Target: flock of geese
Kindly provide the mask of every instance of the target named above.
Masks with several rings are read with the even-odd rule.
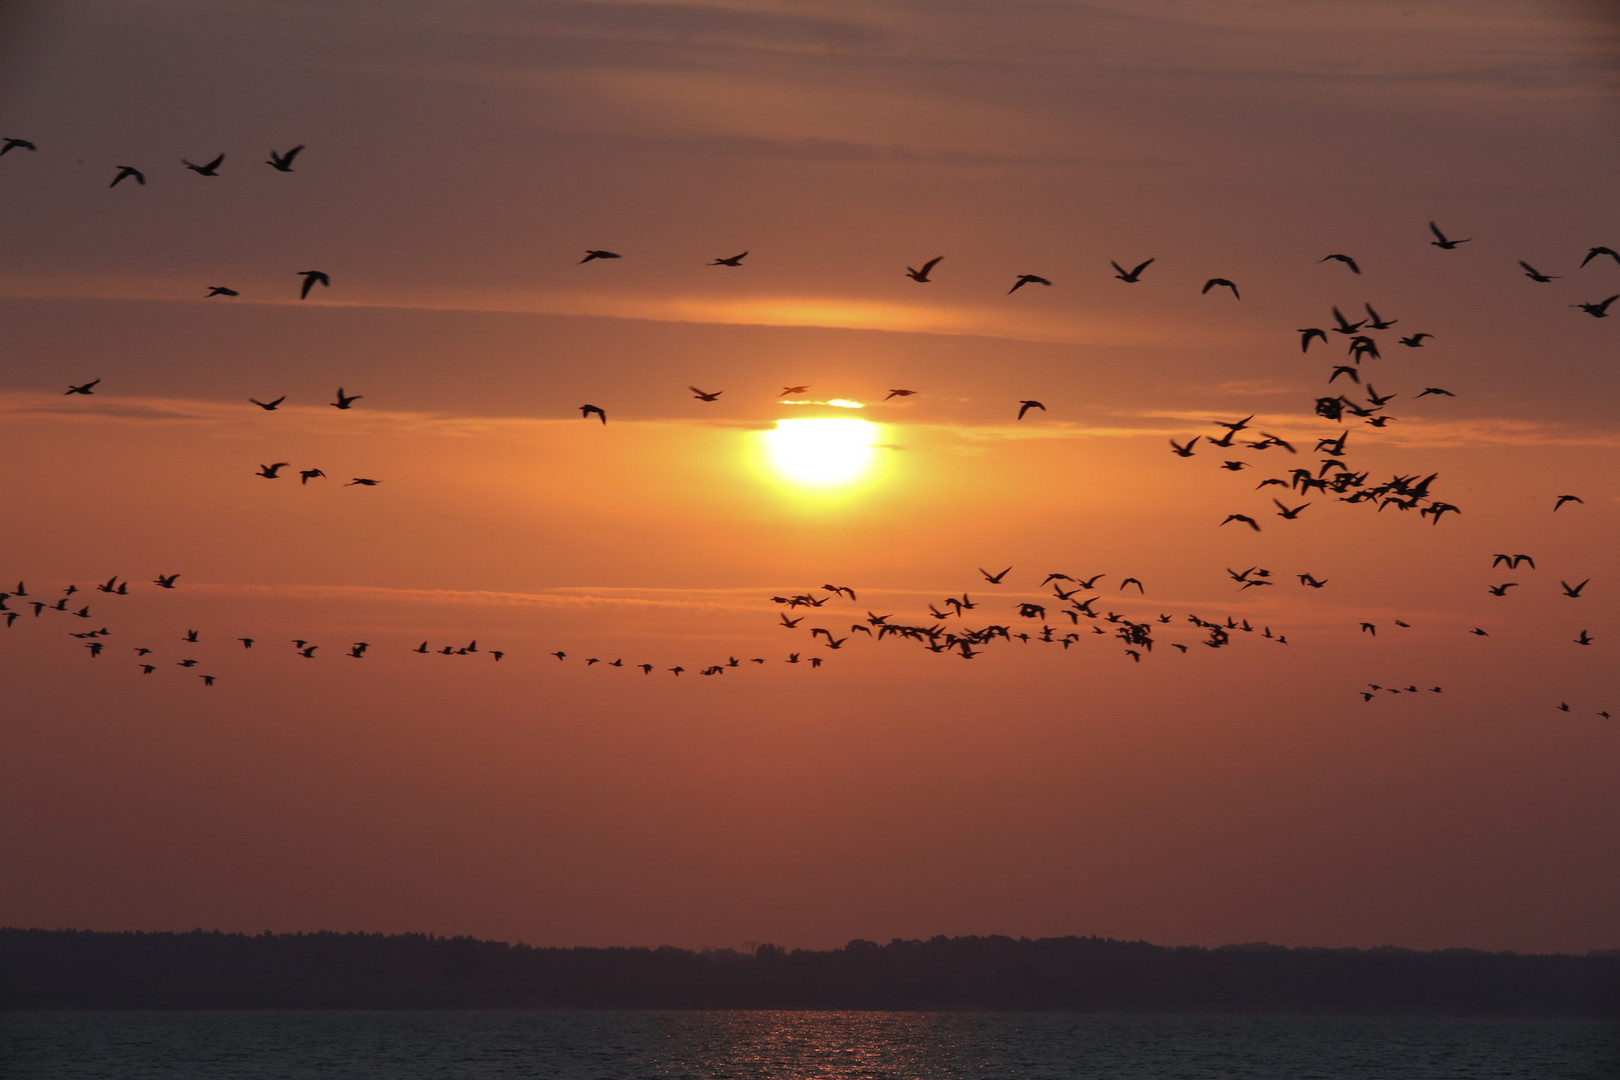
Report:
[[[1220,649],[1247,635],[1285,646],[1287,635],[1228,614],[1132,615],[1098,609],[1105,575],[1050,572],[1026,598],[995,604],[999,617],[969,615],[991,605],[981,590],[1000,591],[1013,567],[995,573],[979,568],[981,598],[975,601],[966,589],[927,606],[927,616],[907,617],[868,610],[852,616],[845,604],[859,605],[854,587],[829,584],[769,599],[782,608],[777,626],[807,636],[807,643],[781,661],[819,669],[827,651],[841,650],[859,638],[907,643],[937,654],[972,660],[996,645],[1052,645],[1066,651],[1090,639],[1111,642],[1131,663],[1140,663],[1159,645],[1184,654],[1194,647]],[[1214,526],[1262,531],[1261,518],[1288,523],[1319,503],[1336,502],[1416,514],[1434,525],[1462,508],[1434,496],[1437,474],[1397,474],[1376,482],[1352,464],[1349,419],[1380,429],[1396,418],[1387,408],[1402,394],[1377,392],[1365,363],[1381,360],[1387,344],[1376,337],[1398,323],[1364,302],[1358,318],[1331,307],[1331,322],[1296,329],[1301,352],[1343,344],[1344,360],[1331,360],[1324,393],[1313,402],[1313,415],[1338,427],[1311,447],[1316,466],[1299,465],[1261,480],[1253,490],[1266,492],[1271,506],[1234,511]],[[1252,416],[1212,422],[1219,431],[1170,440],[1172,454],[1187,459],[1216,450],[1220,470],[1240,474],[1256,465],[1244,455],[1278,451],[1297,458],[1301,448],[1278,434],[1251,430]],[[51,599],[32,595],[23,582],[0,595],[0,615],[9,629],[20,621],[66,618],[100,622],[73,584]],[[558,648],[550,656],[586,666],[716,676],[768,658],[727,656],[688,666],[579,655]],[[127,646],[138,671],[149,676],[169,665],[189,671],[202,663],[193,656],[159,657],[150,643]],[[292,654],[308,661],[334,653],[355,660],[365,660],[373,646],[363,640],[332,649],[305,639],[292,639]],[[410,653],[503,660],[507,650],[422,641]],[[1238,593],[1277,586],[1281,578],[1266,567],[1226,570]],[[114,632],[106,626],[69,632],[93,659],[107,654]],[[331,274],[321,270],[295,271],[299,300],[332,286]],[[1371,684],[1357,694],[1370,703],[1381,694],[1441,693],[1444,688]],[[1128,267],[1111,260],[1115,280],[1140,286],[1155,257]],[[219,178],[227,156],[223,152],[200,164],[182,158],[184,168],[199,177]],[[917,285],[929,285],[945,256],[935,256],[902,274]],[[304,145],[271,152],[264,165],[289,174]],[[1568,305],[1595,319],[1607,318],[1618,295]],[[146,171],[118,164],[108,186],[147,185]],[[1474,238],[1453,238],[1431,220],[1431,246],[1451,253]],[[1620,266],[1620,251],[1598,244],[1587,251],[1575,270],[1608,259]],[[1363,270],[1356,256],[1336,251],[1320,258],[1359,278]],[[1491,566],[1535,570],[1534,558],[1526,554],[1497,554]],[[1224,289],[1236,303],[1242,299],[1237,282],[1219,276],[1206,279],[1200,294]],[[1424,348],[1435,333],[1395,331],[1396,343],[1404,349]],[[1005,295],[1054,282],[1038,273],[1018,274]],[[114,598],[131,596],[129,582],[114,576],[93,588]],[[0,137],[0,159],[17,151],[38,152],[34,141]],[[1520,259],[1523,276],[1539,286],[1561,279]],[[607,408],[589,402],[578,406],[582,419],[608,424]],[[345,412],[364,397],[339,387],[330,406]],[[1330,582],[1305,571],[1292,574],[1302,589],[1323,590]],[[707,261],[709,267],[743,268],[747,250]],[[588,249],[579,265],[625,258],[608,249]],[[66,396],[92,396],[102,381],[100,377],[67,387]],[[281,480],[289,461],[262,464],[254,476]],[[1590,577],[1575,583],[1560,581],[1564,598],[1582,600]],[[227,285],[209,285],[204,299],[235,299],[241,291]],[[1522,582],[1508,581],[1485,585],[1491,597],[1504,598]],[[1407,399],[1456,396],[1448,388],[1424,386]],[[1047,405],[1028,398],[1017,400],[1016,421]],[[181,574],[170,572],[151,580],[158,590],[173,591]],[[1136,577],[1121,577],[1117,595],[1134,586],[1140,603],[1147,589]],[[714,404],[725,391],[690,387],[694,399]],[[256,408],[272,413],[286,401],[286,394],[269,400],[247,399]],[[1583,503],[1575,494],[1556,495],[1551,512]],[[327,477],[322,468],[299,469],[300,484]],[[228,641],[252,651],[260,638],[226,634]],[[204,639],[189,628],[175,639],[189,647]],[[914,388],[892,388],[884,401],[918,395]],[[343,486],[376,487],[381,480],[355,476]],[[1195,632],[1190,640],[1171,640],[1171,630],[1189,627]],[[1587,648],[1596,640],[1582,628],[1572,643]],[[806,393],[808,385],[783,386],[782,397]],[[217,675],[195,671],[204,686],[215,686]],[[1363,621],[1359,632],[1376,637],[1378,625]],[[1486,638],[1490,632],[1476,625],[1469,633]],[[1396,618],[1394,628],[1409,629],[1411,624]]]

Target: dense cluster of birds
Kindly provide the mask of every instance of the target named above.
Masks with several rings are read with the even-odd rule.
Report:
[[[1040,583],[1041,599],[1015,601],[996,609],[1007,618],[970,619],[982,604],[964,591],[927,606],[927,617],[907,618],[867,611],[847,626],[808,625],[809,645],[787,655],[786,663],[821,667],[824,658],[812,649],[841,650],[856,637],[912,643],[932,653],[974,659],[996,643],[1049,644],[1066,650],[1093,636],[1113,642],[1137,664],[1161,642],[1184,654],[1194,645],[1222,649],[1246,633],[1286,646],[1287,636],[1230,615],[1137,616],[1095,609],[1103,576],[1051,572]],[[1351,464],[1349,417],[1381,429],[1397,418],[1387,409],[1402,393],[1379,393],[1365,364],[1381,360],[1388,345],[1376,336],[1399,323],[1363,301],[1355,319],[1332,305],[1330,322],[1296,329],[1301,353],[1344,344],[1346,360],[1332,362],[1326,381],[1331,389],[1342,379],[1353,389],[1320,395],[1311,406],[1315,416],[1340,428],[1314,442],[1315,467],[1300,465],[1261,480],[1253,490],[1267,492],[1271,507],[1228,513],[1218,525],[1263,530],[1258,514],[1290,523],[1321,500],[1413,512],[1436,525],[1462,508],[1434,496],[1438,474],[1397,474],[1378,482]],[[1170,440],[1172,454],[1189,460],[1204,451],[1220,451],[1220,470],[1239,474],[1255,464],[1239,454],[1279,450],[1297,458],[1301,448],[1277,434],[1250,430],[1254,415],[1212,422],[1219,431]],[[93,621],[90,605],[72,600],[80,589],[71,584],[55,599],[34,598],[21,581],[11,592],[0,592],[0,614],[9,628],[29,610],[36,619],[49,613]],[[830,585],[769,600],[784,607],[779,626],[796,631],[804,621],[831,622],[821,611],[831,600],[858,602],[853,587]],[[507,651],[424,641],[410,652],[464,657],[484,655],[500,662]],[[711,677],[766,657],[727,658],[705,664],[664,666],[675,677],[689,670]],[[1277,585],[1270,568],[1227,569],[1239,592]],[[311,269],[294,272],[300,301],[333,284],[329,272]],[[70,632],[94,659],[105,654],[113,631],[105,627]],[[1110,260],[1115,280],[1139,286],[1156,257],[1129,266]],[[181,159],[184,170],[203,178],[219,178],[227,157],[223,152],[202,163]],[[904,268],[904,277],[919,285],[930,284],[944,255]],[[1369,685],[1358,694],[1370,702],[1380,693],[1441,693],[1442,687]],[[118,164],[107,187],[148,184],[144,169]],[[1431,246],[1449,253],[1474,238],[1451,236],[1430,220]],[[264,165],[289,174],[304,145],[271,152]],[[1568,305],[1595,319],[1607,318],[1618,295]],[[1606,259],[1620,266],[1620,252],[1606,245],[1591,246],[1575,269]],[[1420,349],[1437,336],[1426,330],[1394,332],[1398,346]],[[1357,256],[1335,251],[1321,257],[1359,278],[1364,272]],[[1526,554],[1496,554],[1491,567],[1535,568],[1534,558]],[[1199,293],[1223,290],[1241,302],[1239,285],[1225,276],[1206,279]],[[149,676],[159,669],[150,645],[132,645],[140,671]],[[17,151],[38,152],[29,138],[0,137],[0,158]],[[1042,274],[1019,273],[1005,295],[1032,286],[1054,287]],[[1523,276],[1540,286],[1561,279],[1519,259]],[[117,598],[130,595],[129,582],[115,577],[93,587]],[[364,396],[338,388],[330,407],[347,412]],[[589,248],[578,264],[621,260],[623,253]],[[1592,579],[1560,582],[1563,597],[1580,600]],[[706,266],[740,269],[750,251],[708,260]],[[313,661],[322,646],[299,638],[291,642],[296,656]],[[1017,399],[1016,421],[1048,407],[1038,399]],[[236,298],[243,294],[229,285],[208,285],[203,299]],[[606,408],[588,403],[577,406],[583,419],[608,423]],[[260,464],[256,477],[276,481],[291,462]],[[1425,385],[1408,399],[1456,397],[1451,389]],[[1305,570],[1294,574],[1302,588],[1321,590],[1330,583]],[[68,385],[66,396],[93,396],[102,379]],[[1005,583],[1011,566],[995,573],[979,569],[984,585],[994,589]],[[1193,641],[1169,641],[1165,636],[1175,626],[1192,626],[1199,636]],[[695,401],[715,404],[725,391],[688,387]],[[372,646],[362,640],[339,650],[350,659],[365,659]],[[625,659],[587,656],[583,665],[625,669]],[[269,400],[247,399],[256,408],[273,413],[288,399],[284,394]],[[1503,599],[1520,581],[1486,584],[1490,595]],[[1147,591],[1139,579],[1125,576],[1117,584],[1121,594],[1134,585],[1140,599]],[[328,475],[314,466],[298,470],[301,485]],[[173,591],[180,574],[159,574],[152,583]],[[1578,495],[1557,495],[1552,511],[1583,502]],[[884,401],[917,395],[915,388],[891,388]],[[343,486],[376,487],[382,480],[355,476]],[[780,397],[804,394],[809,385],[783,386]],[[651,675],[660,665],[640,661],[627,666]],[[1595,639],[1583,628],[1572,643],[1589,647]],[[191,669],[200,661],[182,656],[173,666]],[[178,640],[196,644],[199,632],[188,629]],[[1377,624],[1361,622],[1361,633],[1376,636]],[[253,649],[256,637],[236,637],[244,649]],[[204,686],[214,686],[216,675],[198,672]],[[550,655],[565,663],[571,654],[560,648]],[[1488,638],[1489,631],[1475,626],[1469,633]]]

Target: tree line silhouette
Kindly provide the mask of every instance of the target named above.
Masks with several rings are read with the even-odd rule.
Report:
[[[1620,952],[1538,955],[1468,950],[1418,951],[1396,948],[1291,948],[1262,944],[1207,948],[1085,937],[1030,939],[999,936],[851,942],[840,950],[788,950],[766,944],[750,952],[673,948],[543,948],[463,937],[322,932],[307,934],[146,933],[0,928],[0,1008],[407,1008],[782,1009],[1348,1013],[1620,1017]]]

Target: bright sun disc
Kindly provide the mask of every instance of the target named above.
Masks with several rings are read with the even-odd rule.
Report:
[[[772,466],[785,478],[803,485],[826,486],[848,483],[860,477],[871,465],[877,431],[875,425],[865,420],[837,418],[780,419],[775,430],[764,434]]]

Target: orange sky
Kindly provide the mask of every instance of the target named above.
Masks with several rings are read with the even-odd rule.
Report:
[[[1619,323],[1572,308],[1620,292],[1620,260],[1580,261],[1594,245],[1620,248],[1617,25],[1596,3],[946,5],[798,3],[219,4],[107,0],[11,9],[0,35],[0,136],[33,141],[1,156],[0,591],[27,582],[0,646],[0,924],[50,927],[419,930],[557,944],[826,945],[943,933],[1098,934],[1175,943],[1615,948],[1620,745],[1620,584]],[[855,483],[810,491],[772,470],[763,438],[779,419],[836,415],[875,423],[873,467]],[[1347,431],[1346,465],[1371,479],[1439,473],[1432,496],[1462,509],[1439,520],[1255,484],[1323,463],[1315,441]],[[993,642],[971,660],[850,631],[871,613],[914,625],[964,590],[980,607],[937,624],[1079,634],[1070,644]],[[1393,320],[1355,385],[1325,382],[1348,338],[1300,353],[1298,331],[1371,306]],[[1156,646],[1135,662],[1106,620],[1069,619],[1043,579],[1053,570],[1098,581],[1094,611],[1152,623]],[[1365,394],[1396,395],[1386,428],[1313,416],[1316,397]],[[1247,415],[1300,452],[1206,442]],[[789,631],[771,599],[851,585]],[[1255,626],[1213,650],[1188,615]],[[74,583],[90,617],[28,607]],[[299,301],[297,272],[315,267],[333,281]],[[1228,574],[1255,565],[1276,584],[1244,591]],[[1492,568],[1495,553],[1533,553],[1537,568]],[[1134,286],[1108,267],[1155,258]],[[291,174],[260,162],[303,143]],[[926,286],[903,272],[943,254]],[[1469,243],[1436,249],[1427,222]],[[184,169],[225,152],[216,178]],[[126,163],[149,181],[106,186]],[[93,591],[116,573],[130,596]]]

